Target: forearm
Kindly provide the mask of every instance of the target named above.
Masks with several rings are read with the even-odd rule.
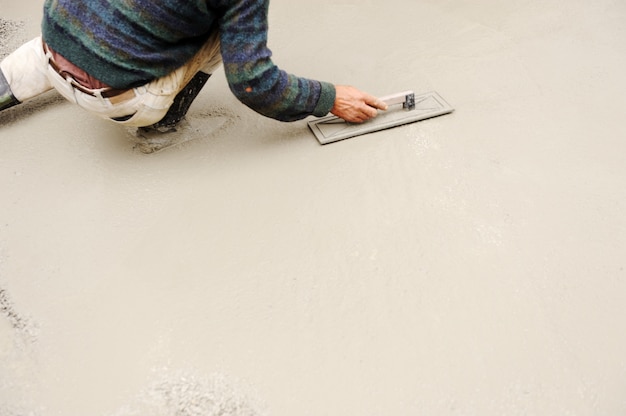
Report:
[[[230,89],[239,100],[252,109],[268,117],[283,121],[292,121],[304,118],[310,115],[323,116],[327,114],[333,106],[335,101],[335,88],[332,84],[295,76],[279,69],[269,62],[266,70],[257,75],[246,73],[245,65],[226,64],[225,69]]]
[[[266,116],[283,121],[298,120],[310,115],[322,116],[327,114],[335,103],[335,88],[332,84],[295,76],[280,69],[271,60],[272,53],[267,46],[267,0],[240,0],[227,11],[220,22],[222,55],[226,75],[230,89],[239,100],[254,110]]]

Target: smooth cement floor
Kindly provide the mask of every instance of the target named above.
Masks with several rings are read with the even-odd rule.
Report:
[[[626,2],[614,0],[475,0],[323,0],[311,2],[272,0],[270,42],[276,64],[292,73],[342,84],[352,84],[380,96],[411,89],[418,93],[436,91],[456,109],[453,114],[320,147],[304,121],[285,124],[262,118],[241,105],[230,94],[222,71],[214,75],[191,111],[204,120],[207,137],[150,157],[133,150],[124,129],[96,119],[51,94],[0,114],[0,416],[177,416],[213,416],[626,415]],[[42,1],[0,0],[2,53],[37,34]]]

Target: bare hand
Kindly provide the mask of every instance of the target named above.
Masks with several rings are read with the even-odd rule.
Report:
[[[339,85],[335,86],[336,92],[335,102],[333,107],[331,113],[349,122],[360,123],[370,119],[376,117],[378,113],[377,109],[383,110],[387,110],[387,104],[377,98],[355,88],[350,86],[343,86]]]

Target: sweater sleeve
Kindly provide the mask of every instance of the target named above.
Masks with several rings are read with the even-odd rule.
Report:
[[[272,53],[267,46],[269,0],[232,0],[223,2],[223,13],[220,20],[221,50],[225,72],[230,89],[240,101],[255,111],[265,116],[282,121],[294,121],[310,115],[324,116],[331,110],[335,99],[335,89],[333,84],[295,76],[280,69],[271,60]]]

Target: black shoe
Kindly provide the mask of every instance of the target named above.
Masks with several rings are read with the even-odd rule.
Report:
[[[8,83],[2,71],[0,69],[0,111],[7,109],[21,103],[16,99],[12,92]]]
[[[157,130],[161,132],[169,132],[184,118],[192,103],[211,75],[199,71],[191,80],[177,95],[165,116],[158,122],[149,127]]]

